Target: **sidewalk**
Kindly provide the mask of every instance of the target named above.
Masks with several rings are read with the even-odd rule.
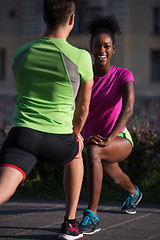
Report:
[[[30,200],[17,200],[13,199],[3,205],[0,209],[0,239],[30,239],[53,240],[58,239],[58,234],[63,220],[65,207],[64,202],[53,202]],[[137,213],[134,215],[121,214],[120,211],[121,203],[107,203],[105,204],[100,204],[98,213],[100,218],[101,231],[93,235],[89,236],[85,236],[81,239],[92,240],[143,240],[160,240],[160,205],[155,205],[149,204],[145,205],[140,203],[137,208]],[[80,202],[78,206],[77,219],[79,222],[82,218],[82,211],[86,208],[87,204],[86,202]]]

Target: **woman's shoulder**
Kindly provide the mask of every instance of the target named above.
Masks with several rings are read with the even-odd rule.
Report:
[[[112,71],[116,72],[120,74],[131,74],[129,73],[133,74],[132,73],[129,69],[125,68],[122,68],[112,65]]]
[[[115,67],[117,66],[111,66],[113,67],[112,70],[114,73],[115,71],[115,75],[119,80],[127,82],[128,81],[134,81],[134,77],[133,74],[129,69],[125,68]]]
[[[125,83],[126,83],[130,81],[131,81],[135,82],[134,77],[131,71],[126,68],[115,67],[114,65],[114,68],[113,68],[116,73],[115,75],[118,81],[118,83],[119,81],[122,87]]]

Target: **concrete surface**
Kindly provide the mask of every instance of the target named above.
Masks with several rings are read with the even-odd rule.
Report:
[[[54,239],[52,240],[58,239],[58,234],[63,220],[65,207],[64,202],[54,202],[30,200],[31,199],[17,200],[13,199],[1,206],[0,211],[0,239],[30,239],[38,239],[45,240]],[[137,208],[137,213],[134,215],[121,214],[120,211],[121,203],[113,203],[99,204],[99,210],[98,214],[100,218],[101,231],[93,235],[89,236],[84,235],[83,239],[90,240],[99,240],[103,239],[108,240],[155,240],[160,240],[160,205],[146,204],[139,204]],[[77,220],[81,222],[83,210],[86,208],[87,204],[86,202],[80,202],[78,206],[77,215]]]

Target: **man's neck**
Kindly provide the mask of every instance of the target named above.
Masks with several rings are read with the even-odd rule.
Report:
[[[67,39],[67,38],[69,34],[66,28],[59,28],[58,30],[52,31],[50,29],[46,29],[46,30],[43,36],[45,37],[52,38],[62,38]]]

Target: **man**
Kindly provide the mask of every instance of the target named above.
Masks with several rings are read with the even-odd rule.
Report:
[[[93,80],[91,57],[87,51],[78,49],[70,45],[66,40],[74,25],[75,7],[75,0],[44,0],[43,6],[44,14],[44,20],[46,24],[46,30],[43,36],[23,46],[16,51],[13,63],[13,72],[15,77],[17,93],[17,102],[15,108],[13,119],[13,125],[2,147],[0,155],[0,204],[6,202],[15,192],[19,184],[25,180],[26,176],[31,170],[38,160],[48,161],[59,166],[64,166],[64,187],[66,199],[66,206],[65,219],[62,225],[59,238],[68,239],[78,239],[83,236],[79,229],[79,225],[76,221],[76,211],[80,193],[83,175],[83,164],[82,157],[83,141],[80,133],[88,114],[91,91]]]

